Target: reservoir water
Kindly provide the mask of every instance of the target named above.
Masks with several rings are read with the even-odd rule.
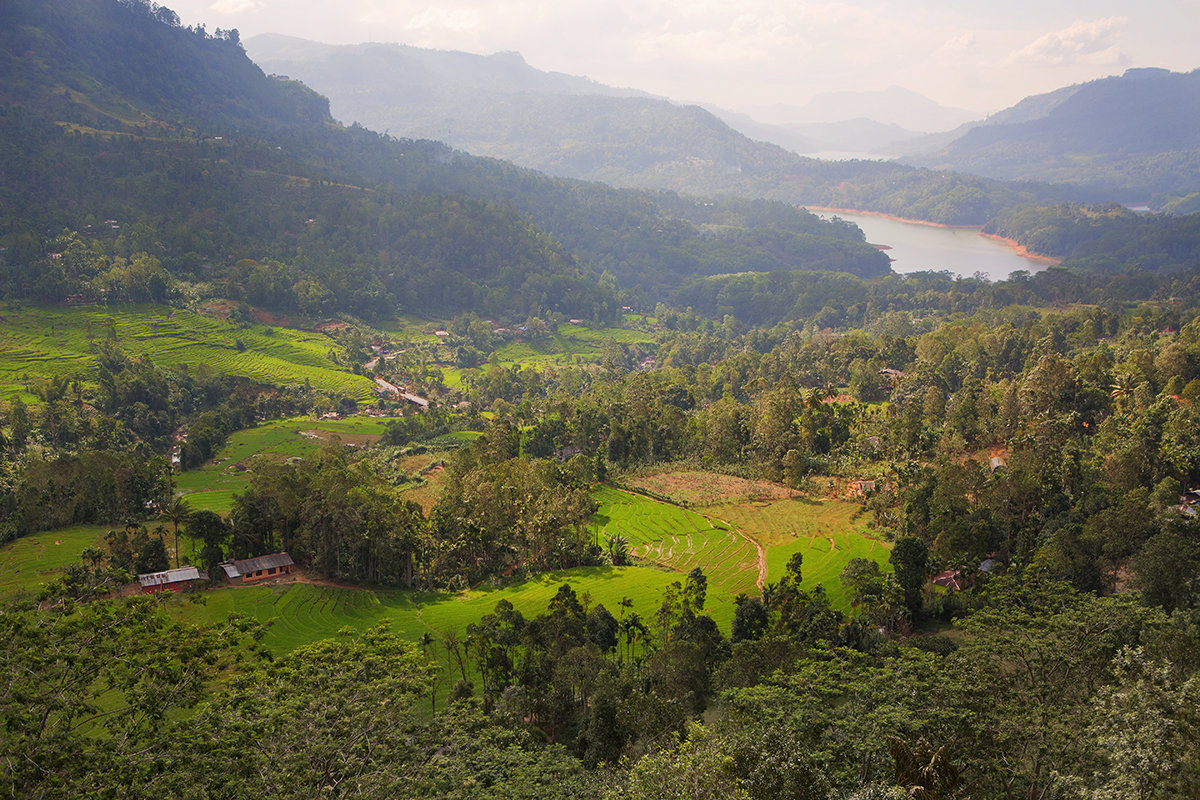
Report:
[[[1044,270],[1048,264],[1021,255],[1003,242],[984,237],[975,229],[937,227],[871,215],[822,211],[817,213],[826,220],[836,215],[859,226],[871,244],[888,247],[885,251],[892,260],[892,269],[899,273],[923,271],[948,271],[963,277],[971,277],[979,273],[992,281],[1007,279],[1011,272],[1022,270],[1032,273]]]

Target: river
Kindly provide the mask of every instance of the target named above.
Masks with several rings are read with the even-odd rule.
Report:
[[[838,216],[859,226],[871,244],[888,247],[885,251],[892,260],[892,269],[899,273],[923,271],[949,271],[959,276],[970,277],[979,273],[993,281],[1007,279],[1011,272],[1022,270],[1032,273],[1045,269],[1048,263],[1024,256],[1002,241],[985,237],[976,229],[942,227],[872,215],[836,212]],[[835,212],[821,210],[813,212],[824,218],[833,217]]]

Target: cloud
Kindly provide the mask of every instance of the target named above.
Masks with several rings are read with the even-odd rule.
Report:
[[[460,33],[479,29],[482,20],[479,12],[473,9],[447,9],[443,7],[430,7],[411,17],[405,26],[406,30],[423,33],[442,32]]]
[[[1129,19],[1114,16],[1090,21],[1078,20],[1066,28],[1048,33],[1009,55],[1010,64],[1026,63],[1055,66],[1066,66],[1083,63],[1098,65],[1117,65],[1126,64],[1131,60],[1118,49],[1115,43],[1124,31]]]
[[[971,31],[967,31],[956,36],[946,41],[938,50],[936,54],[962,54],[970,50],[976,46],[978,38],[975,32]]]
[[[231,15],[243,13],[254,10],[261,6],[260,0],[218,0],[209,7],[214,11],[221,14]]]

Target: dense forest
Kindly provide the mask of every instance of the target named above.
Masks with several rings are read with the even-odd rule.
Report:
[[[612,281],[651,303],[684,276],[776,268],[845,270],[866,276],[887,273],[887,258],[864,243],[860,232],[778,203],[727,201],[719,205],[560,180],[447,150],[436,143],[403,141],[332,123],[325,100],[297,83],[268,78],[246,58],[234,35],[181,28],[169,11],[150,4],[77,0],[70,13],[47,13],[48,5],[30,1],[5,4],[0,49],[13,90],[0,108],[4,147],[0,217],[5,295],[46,302],[77,296],[106,300],[162,299],[174,280],[229,296],[314,316],[339,311],[371,316],[396,310],[560,313],[609,320],[619,304]],[[62,251],[74,239],[82,243],[71,263],[60,263]],[[79,38],[111,46],[72,46]],[[137,58],[112,58],[113,52],[136,52]]]

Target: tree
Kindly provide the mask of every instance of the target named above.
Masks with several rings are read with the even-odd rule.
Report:
[[[1074,786],[1080,800],[1108,800],[1114,798],[1187,797],[1200,783],[1200,765],[1195,757],[1200,739],[1200,676],[1182,680],[1170,662],[1154,662],[1140,648],[1125,647],[1114,658],[1113,665],[1116,681],[1100,689],[1093,702],[1095,717],[1087,732],[1099,764]]]
[[[210,510],[198,510],[190,513],[185,526],[185,535],[193,541],[202,543],[199,562],[205,570],[212,571],[225,557],[224,547],[228,545],[230,536],[230,527],[220,515]]]
[[[159,508],[159,514],[172,524],[174,535],[175,564],[178,568],[180,563],[179,542],[179,526],[187,522],[192,513],[190,505],[186,499],[180,496],[174,495]]]
[[[741,786],[736,776],[734,759],[718,736],[700,724],[694,723],[689,727],[687,739],[676,742],[675,746],[639,760],[631,772],[626,787],[617,789],[606,795],[606,800],[749,800],[749,795]]]
[[[734,644],[746,640],[756,640],[762,637],[769,627],[769,617],[766,607],[759,598],[751,598],[744,595],[739,595],[735,598],[736,610],[732,624],[730,642]]]
[[[924,588],[929,572],[929,549],[924,541],[915,537],[902,537],[895,542],[888,558],[893,567],[896,580],[903,591],[905,604],[912,615],[916,616],[922,608],[924,599]]]
[[[208,693],[216,675],[245,654],[245,636],[255,629],[236,616],[213,628],[176,624],[149,597],[129,600],[97,600],[78,604],[69,601],[49,611],[9,608],[0,617],[0,683],[4,684],[0,709],[0,796],[30,798],[80,797],[113,786],[138,796],[183,796],[182,791],[155,791],[151,784],[160,776],[173,774],[182,762],[175,720],[185,717]],[[194,763],[178,771],[178,785],[203,779],[203,770],[192,771]]]

